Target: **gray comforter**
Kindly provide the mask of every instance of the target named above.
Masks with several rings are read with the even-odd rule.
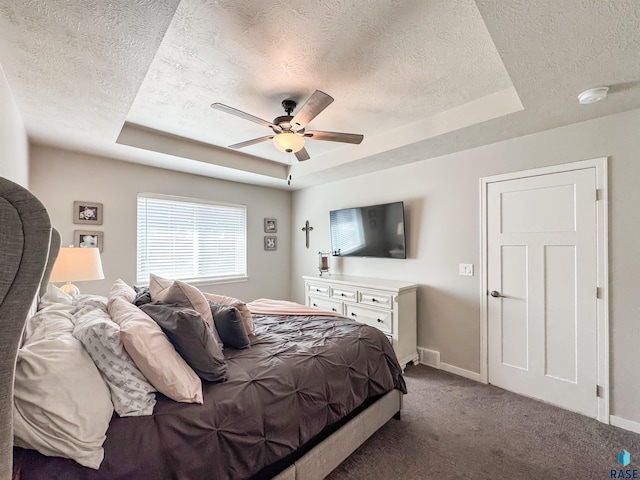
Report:
[[[34,452],[16,448],[14,471],[21,480],[60,479],[114,480],[159,479],[239,479],[268,476],[275,472],[267,467],[286,458],[366,402],[395,388],[407,393],[399,364],[386,337],[376,329],[341,317],[307,316],[254,316],[257,329],[250,348],[240,350],[226,349],[225,354],[229,371],[229,380],[223,383],[204,385],[204,405],[175,403],[159,394],[153,416],[121,418],[114,414],[105,443],[105,459],[98,471],[82,467],[71,460],[45,457]]]

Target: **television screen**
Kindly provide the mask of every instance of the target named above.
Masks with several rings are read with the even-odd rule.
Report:
[[[403,201],[392,203],[330,211],[330,224],[332,248],[332,255],[339,256],[406,258],[406,250]]]

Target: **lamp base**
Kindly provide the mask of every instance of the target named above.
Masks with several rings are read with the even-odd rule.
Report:
[[[70,282],[66,282],[65,284],[60,287],[60,290],[72,296],[77,295],[80,293],[79,288]]]

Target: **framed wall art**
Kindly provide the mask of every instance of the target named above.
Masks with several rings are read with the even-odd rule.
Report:
[[[103,221],[103,204],[99,203],[80,201],[74,201],[73,208],[73,224],[83,224],[102,225]]]
[[[264,236],[264,250],[267,251],[273,251],[277,250],[277,237],[275,236]]]
[[[276,233],[277,231],[277,220],[274,218],[265,218],[264,221],[264,232],[267,233]]]
[[[75,230],[74,233],[74,246],[82,248],[98,248],[102,254],[103,248],[103,243],[104,233],[100,231],[93,231]]]

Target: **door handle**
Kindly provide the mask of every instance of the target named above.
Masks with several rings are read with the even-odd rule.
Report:
[[[500,294],[498,291],[494,290],[490,292],[490,295],[495,298],[505,297],[505,296]]]

